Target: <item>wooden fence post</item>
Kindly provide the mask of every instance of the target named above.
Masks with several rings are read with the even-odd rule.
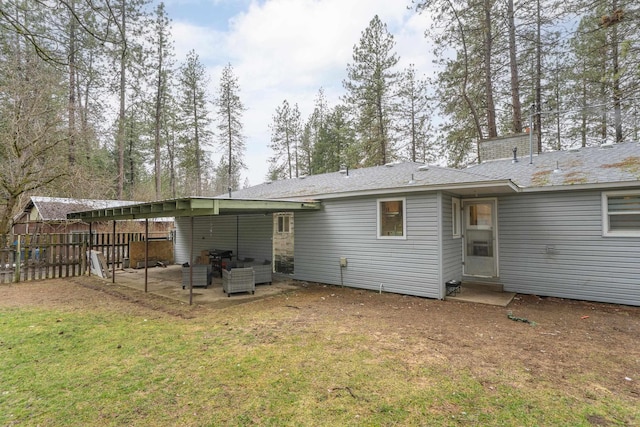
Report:
[[[17,235],[17,243],[16,248],[15,263],[14,282],[16,283],[20,282],[20,277],[21,273],[20,269],[21,259],[21,240],[20,235]]]

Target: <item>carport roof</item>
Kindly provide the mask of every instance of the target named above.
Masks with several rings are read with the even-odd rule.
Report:
[[[186,217],[220,215],[261,214],[288,211],[295,211],[316,210],[320,209],[320,201],[268,200],[231,199],[219,198],[191,197],[184,198],[134,204],[130,205],[90,210],[71,213],[67,215],[67,219],[79,219],[86,222],[101,221],[141,219],[164,217]]]

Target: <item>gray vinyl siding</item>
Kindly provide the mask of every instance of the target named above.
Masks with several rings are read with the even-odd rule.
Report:
[[[377,198],[372,197],[323,201],[323,210],[319,212],[299,212],[295,214],[295,279],[375,290],[436,298],[440,297],[439,213],[436,193],[419,195],[406,195],[407,240],[378,239],[376,226],[377,216]],[[346,257],[349,265],[343,269],[341,279],[340,257]]]
[[[500,278],[506,290],[516,292],[576,299],[636,305],[640,305],[640,237],[602,237],[602,224],[601,192],[596,191],[570,193],[564,192],[514,195],[500,198],[498,212]],[[547,253],[546,246],[553,247],[553,252]]]
[[[239,217],[233,216],[194,217],[194,232],[193,255],[195,259],[202,250],[219,249],[227,249],[232,250],[234,255],[243,258],[251,257],[257,260],[271,259],[272,255],[271,239],[272,233],[272,216],[258,215],[260,216],[243,216]],[[183,263],[189,261],[190,247],[190,217],[176,218],[175,263]]]
[[[462,269],[462,238],[453,238],[452,213],[452,196],[447,194],[442,194],[442,261],[443,283],[449,280],[461,280],[463,272]],[[459,212],[459,216],[462,217],[462,212]]]
[[[233,252],[240,258],[253,258],[257,261],[272,260],[272,255],[273,215],[259,215],[257,216],[239,216],[239,235],[238,250]]]

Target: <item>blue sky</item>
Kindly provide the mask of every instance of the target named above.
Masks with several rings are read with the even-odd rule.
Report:
[[[320,87],[324,89],[330,105],[336,105],[343,93],[342,80],[346,78],[346,67],[352,60],[353,46],[358,43],[362,32],[376,13],[396,39],[396,51],[400,58],[400,69],[414,63],[419,74],[432,75],[431,52],[432,48],[423,34],[429,23],[428,17],[407,9],[411,0],[164,0],[171,22],[178,64],[183,62],[187,52],[194,48],[207,68],[210,79],[210,95],[215,94],[223,67],[228,63],[232,65],[240,87],[240,96],[247,110],[244,115],[246,142],[245,162],[248,168],[243,175],[252,186],[264,182],[268,169],[270,133],[269,126],[276,108],[286,99],[292,104],[298,103],[304,121],[312,113],[314,99]],[[217,163],[222,152],[214,152],[212,157]]]

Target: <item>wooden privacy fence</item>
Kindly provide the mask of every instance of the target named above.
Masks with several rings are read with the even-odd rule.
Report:
[[[4,236],[0,250],[0,283],[10,283],[22,281],[80,276],[86,273],[88,269],[87,252],[90,249],[102,252],[110,269],[115,264],[116,268],[122,268],[125,260],[129,258],[129,243],[133,241],[144,241],[144,233],[94,233],[89,240],[89,233],[64,234],[15,235],[11,238]]]

